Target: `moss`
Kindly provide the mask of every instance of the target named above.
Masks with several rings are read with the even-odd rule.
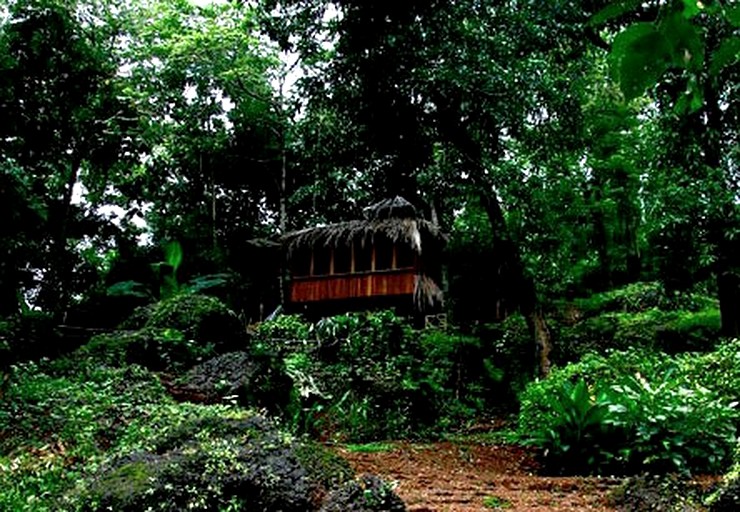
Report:
[[[152,316],[157,306],[157,303],[137,307],[128,318],[123,321],[119,326],[119,329],[126,330],[138,330],[144,328],[147,324]]]
[[[698,512],[704,510],[702,503],[702,490],[696,485],[676,475],[644,475],[630,478],[610,495],[610,500],[617,510],[628,512],[649,512],[659,510],[669,512]]]
[[[87,498],[90,502],[95,503],[101,508],[114,505],[120,510],[126,510],[135,505],[135,497],[147,493],[153,486],[158,474],[158,468],[147,461],[140,460],[122,464],[105,474],[93,485]]]
[[[303,467],[307,468],[309,478],[318,482],[327,489],[335,488],[351,480],[353,476],[353,472],[348,462],[329,450],[318,444],[313,442],[305,442],[296,448],[296,456]]]
[[[149,445],[146,451],[126,456],[103,467],[97,478],[81,485],[73,500],[89,511],[115,510],[130,511],[144,510],[153,504],[155,510],[171,511],[188,510],[221,510],[234,501],[249,503],[249,510],[282,510],[286,512],[303,512],[317,509],[322,496],[338,485],[351,479],[352,473],[348,466],[321,446],[294,442],[275,427],[273,423],[257,415],[240,419],[215,416],[186,419],[169,434]]]

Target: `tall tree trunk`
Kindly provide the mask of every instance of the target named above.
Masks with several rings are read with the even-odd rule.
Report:
[[[51,278],[49,283],[51,300],[49,306],[58,320],[62,320],[67,304],[67,298],[69,294],[69,287],[72,270],[68,257],[66,244],[71,215],[73,192],[78,177],[81,164],[81,159],[74,157],[71,162],[69,172],[60,203],[59,224],[52,242],[51,259]]]
[[[539,305],[534,282],[526,273],[519,248],[510,238],[501,206],[495,193],[486,191],[480,188],[480,198],[486,212],[494,234],[494,250],[501,255],[502,264],[506,267],[501,274],[509,276],[510,293],[514,296],[516,304],[526,321],[535,345],[537,364],[540,376],[548,376],[551,365],[549,357],[552,350],[552,342],[550,332],[542,310]]]
[[[552,349],[551,336],[542,310],[539,306],[534,281],[526,275],[520,249],[511,239],[499,200],[487,179],[483,159],[483,152],[480,142],[475,139],[461,120],[459,113],[459,98],[452,98],[439,93],[436,99],[438,110],[438,127],[443,136],[467,159],[470,165],[471,177],[478,191],[479,196],[492,228],[494,251],[501,256],[499,260],[503,268],[499,275],[507,276],[508,292],[514,296],[517,307],[525,318],[535,347],[537,365],[540,376],[548,376],[550,369],[549,355]],[[500,148],[491,148],[495,154],[501,154]]]

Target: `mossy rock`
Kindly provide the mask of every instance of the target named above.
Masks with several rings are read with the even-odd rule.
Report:
[[[347,464],[320,445],[295,441],[278,430],[272,422],[259,416],[243,419],[223,417],[185,421],[169,434],[151,444],[146,451],[119,458],[103,466],[96,476],[80,484],[72,498],[73,504],[83,511],[92,512],[107,510],[130,511],[151,510],[171,512],[185,510],[205,511],[224,510],[307,512],[319,510],[335,490],[352,481],[352,473]],[[400,503],[386,484],[374,483],[380,503]],[[340,510],[404,510],[404,508],[356,508],[349,507]],[[360,503],[367,501],[367,496],[355,493],[348,497]]]
[[[221,352],[238,348],[244,337],[245,331],[235,313],[216,298],[202,295],[184,294],[160,302],[155,305],[145,325],[150,328],[170,328],[180,330],[186,338],[195,340],[201,344],[211,343]]]
[[[672,474],[667,475],[643,475],[630,478],[611,494],[610,500],[618,511],[631,512],[650,512],[655,511],[678,512],[697,512],[704,511],[703,500],[703,491],[697,484],[693,484],[685,478]]]
[[[155,328],[150,327],[135,331],[118,331],[94,336],[88,343],[79,349],[77,356],[87,357],[111,366],[123,366],[129,364],[137,364],[155,371],[168,370],[179,370],[190,367],[200,361],[213,355],[214,350],[212,345],[198,343],[186,337],[181,331],[171,328]]]
[[[346,484],[330,495],[320,512],[405,512],[406,508],[403,502],[395,493],[390,485],[374,475],[364,475],[360,478]]]
[[[236,351],[219,355],[195,366],[177,381],[173,390],[182,394],[185,398],[195,396],[208,403],[218,403],[226,397],[236,397],[241,405],[264,408],[274,413],[279,412],[288,403],[292,386],[292,381],[285,372],[282,360],[265,354],[250,354],[246,352]]]

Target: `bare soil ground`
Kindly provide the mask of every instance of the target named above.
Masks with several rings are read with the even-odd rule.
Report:
[[[552,477],[535,475],[537,466],[531,453],[519,447],[482,445],[473,443],[442,442],[429,444],[394,443],[391,450],[372,453],[359,453],[338,447],[339,453],[360,473],[373,473],[398,484],[396,490],[411,512],[479,512],[495,510],[530,511],[614,511],[607,505],[607,492],[620,483],[619,479],[588,477]]]

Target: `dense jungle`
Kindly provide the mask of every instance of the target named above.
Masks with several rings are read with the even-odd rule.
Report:
[[[740,511],[740,6],[735,0],[249,0],[4,0],[0,13],[0,511],[486,511]]]

